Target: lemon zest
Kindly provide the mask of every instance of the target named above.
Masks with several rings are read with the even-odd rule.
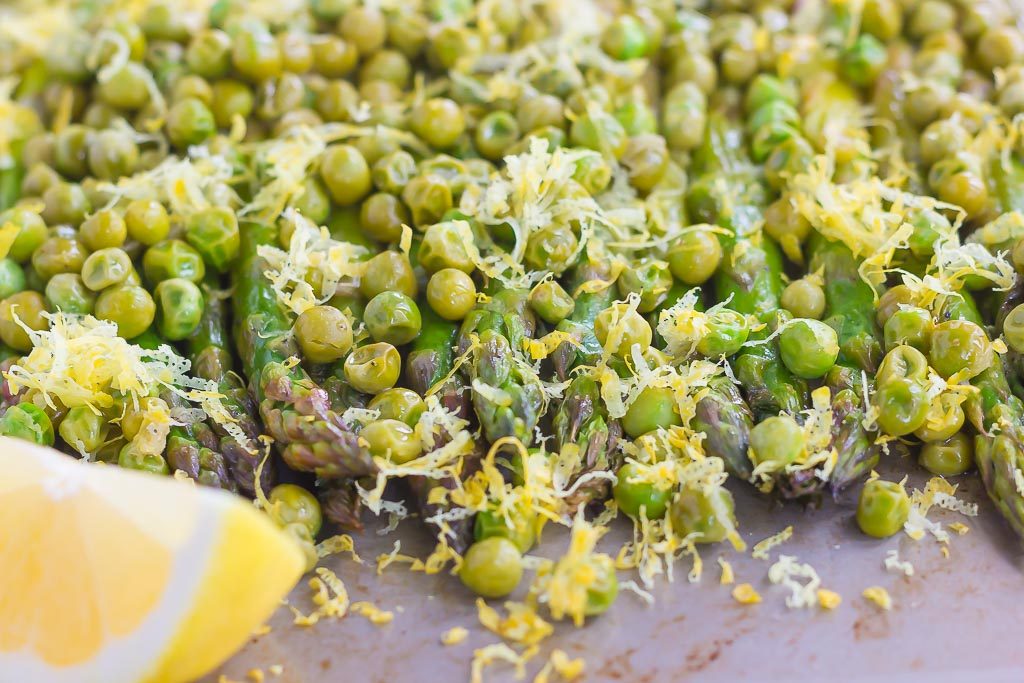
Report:
[[[734,583],[734,571],[732,565],[723,557],[719,556],[717,560],[721,568],[721,572],[720,585],[730,585]]]
[[[789,540],[793,534],[793,527],[790,525],[775,534],[764,539],[754,545],[751,555],[754,559],[768,560],[770,551],[776,547]]]
[[[762,603],[762,597],[753,587],[750,583],[743,583],[735,586],[732,590],[732,596],[735,601],[741,604],[748,605]]]
[[[881,609],[887,611],[892,609],[893,603],[890,595],[886,589],[880,586],[872,586],[865,589],[862,594],[863,597]]]
[[[451,646],[460,644],[466,640],[469,634],[469,631],[463,627],[456,626],[449,629],[443,633],[440,640],[443,645]]]

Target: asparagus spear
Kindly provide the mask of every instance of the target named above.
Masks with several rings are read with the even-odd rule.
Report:
[[[861,395],[862,384],[861,371],[874,374],[881,351],[878,327],[874,312],[874,295],[870,287],[859,277],[857,259],[844,244],[816,235],[811,238],[809,246],[810,270],[816,272],[820,269],[825,283],[827,321],[838,333],[840,352],[836,365],[829,374],[828,380],[833,392],[833,431],[838,460],[827,483],[835,494],[870,470],[878,462],[879,450],[862,425],[864,416]]]
[[[458,326],[441,318],[428,305],[421,309],[422,323],[420,334],[413,342],[405,364],[405,372],[410,388],[423,396],[439,381],[451,371],[453,360],[453,350],[458,332]]]
[[[539,422],[542,397],[541,384],[524,363],[519,363],[523,340],[532,336],[535,324],[532,312],[528,306],[528,291],[523,289],[499,289],[488,302],[477,305],[464,320],[460,331],[459,348],[462,353],[470,348],[472,335],[476,335],[479,347],[473,351],[473,360],[463,366],[472,389],[472,403],[486,438],[492,442],[507,436],[514,436],[528,446],[533,441],[535,428]]]
[[[691,423],[694,431],[705,433],[703,445],[705,451],[708,455],[721,458],[730,474],[748,480],[752,472],[752,468],[748,453],[750,431],[753,425],[753,415],[743,398],[737,385],[728,377],[716,377],[709,384],[710,391],[697,403],[695,415]]]
[[[188,351],[195,376],[218,383],[218,390],[224,397],[221,402],[250,443],[243,444],[226,432],[223,426],[215,422],[211,425],[218,438],[220,450],[229,463],[232,475],[239,488],[248,495],[254,494],[255,473],[259,462],[258,453],[252,452],[262,431],[254,415],[256,408],[240,377],[233,372],[233,357],[228,336],[227,312],[224,297],[219,291],[219,278],[211,272],[206,281],[206,300],[202,320],[188,341]],[[273,482],[273,464],[269,461],[263,466],[260,483],[263,490],[269,490]]]
[[[276,226],[257,223],[247,223],[242,231],[242,246],[235,274],[235,290],[234,305],[238,351],[250,383],[249,388],[258,405],[266,429],[279,445],[281,455],[286,464],[296,470],[314,472],[320,477],[328,479],[359,477],[376,473],[376,467],[357,437],[329,407],[327,393],[313,382],[301,367],[287,362],[298,353],[290,337],[291,324],[279,306],[269,282],[264,276],[265,262],[256,251],[261,244],[276,244],[277,232]]]
[[[609,461],[623,430],[618,421],[609,418],[600,395],[599,385],[592,375],[585,373],[577,376],[568,386],[552,420],[553,429],[558,450],[563,456],[570,450],[578,455],[578,463],[569,480],[570,485],[586,473],[599,470],[617,470]],[[605,479],[592,479],[580,485],[566,501],[572,512],[581,505],[606,496],[609,489],[609,482]]]
[[[557,378],[564,381],[572,369],[580,365],[592,365],[601,354],[602,348],[594,332],[594,323],[598,313],[610,306],[614,300],[614,290],[609,286],[594,292],[581,292],[575,296],[575,304],[572,313],[557,325],[557,330],[571,334],[577,345],[564,342],[555,349],[551,356],[552,362]],[[571,292],[575,292],[581,285],[589,281],[603,280],[607,281],[610,277],[607,267],[602,264],[588,262],[577,266],[570,281]]]
[[[752,334],[752,341],[766,338],[780,323],[779,304],[782,288],[782,257],[777,245],[759,231],[764,194],[755,170],[745,157],[741,130],[729,125],[724,115],[717,114],[708,122],[704,144],[694,163],[700,175],[687,194],[687,203],[693,217],[723,226],[728,232],[719,237],[726,255],[714,279],[719,301],[731,298],[729,306],[740,314],[754,316],[765,325],[761,330]],[[795,414],[805,406],[806,387],[782,365],[775,342],[746,345],[732,360],[734,372],[744,390],[756,421],[783,411]]]
[[[970,398],[967,404],[967,416],[979,433],[975,438],[975,460],[990,498],[1018,535],[1024,537],[1024,497],[1017,483],[1024,471],[1024,403],[1012,393],[1001,363],[995,362],[970,381],[979,392]],[[942,320],[964,320],[983,327],[984,322],[970,294],[962,291],[959,296],[946,299],[938,317]]]
[[[196,482],[208,486],[234,491],[236,487],[236,483],[228,468],[227,460],[217,449],[219,440],[204,420],[191,424],[175,425],[170,428],[168,436],[165,456],[168,464],[172,469],[182,471]],[[172,392],[163,392],[162,397],[171,408],[183,408],[187,405],[181,398]]]

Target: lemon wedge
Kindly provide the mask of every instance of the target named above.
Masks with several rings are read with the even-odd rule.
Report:
[[[3,679],[44,683],[102,681],[106,683],[191,681],[210,671],[237,650],[260,624],[267,619],[304,572],[305,561],[299,547],[251,504],[227,493],[109,466],[85,464],[53,450],[0,436],[0,602],[0,671]]]

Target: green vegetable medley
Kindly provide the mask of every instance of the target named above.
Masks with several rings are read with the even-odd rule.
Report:
[[[315,557],[321,526],[359,529],[368,513],[420,518],[438,541],[425,570],[451,569],[481,597],[505,597],[532,573],[531,597],[577,622],[608,609],[619,590],[615,570],[637,569],[644,583],[700,543],[742,544],[727,479],[783,500],[810,501],[860,487],[856,521],[865,534],[882,538],[899,532],[914,511],[904,485],[868,476],[879,460],[913,452],[926,471],[950,478],[977,468],[993,503],[1019,535],[1024,528],[1024,212],[1024,37],[1011,3],[1000,0],[719,0],[535,0],[281,1],[74,0],[64,4],[27,2],[0,10],[0,328],[4,375],[0,432],[98,461],[186,479],[253,497]],[[523,559],[548,523],[572,527],[571,549],[556,562]],[[615,558],[595,551],[596,540],[616,513],[633,520],[636,536]],[[86,362],[66,351],[100,341],[109,349]]]

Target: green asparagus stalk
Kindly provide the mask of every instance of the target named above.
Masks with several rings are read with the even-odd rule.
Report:
[[[552,364],[557,378],[562,381],[568,378],[569,372],[574,368],[581,365],[593,365],[602,353],[602,346],[598,341],[594,331],[596,315],[612,304],[615,298],[614,289],[609,286],[595,292],[582,292],[574,294],[575,304],[572,313],[557,325],[557,330],[571,334],[576,343],[562,342],[551,355]],[[600,280],[606,281],[611,277],[605,264],[589,263],[578,265],[570,279],[571,292],[575,292],[584,282]]]
[[[249,388],[259,406],[260,415],[269,434],[278,444],[282,458],[293,469],[312,472],[325,479],[359,477],[376,473],[376,467],[357,437],[329,407],[327,393],[312,381],[300,365],[291,365],[288,360],[299,355],[290,335],[291,324],[278,303],[274,292],[263,273],[267,266],[256,250],[262,244],[277,244],[277,230],[275,226],[248,222],[242,229],[242,247],[235,273],[235,314],[238,351],[250,383]]]
[[[970,381],[979,392],[970,398],[967,404],[967,415],[978,433],[975,439],[975,460],[990,498],[1018,535],[1024,537],[1024,496],[1018,483],[1024,470],[1024,403],[1012,393],[1001,362],[995,362]],[[940,320],[964,320],[983,327],[984,322],[970,293],[961,292],[959,297],[950,297],[944,304],[939,316]]]
[[[255,475],[260,457],[256,449],[261,430],[255,415],[256,408],[241,379],[233,370],[234,363],[228,335],[227,307],[219,286],[219,278],[212,273],[207,276],[205,291],[206,302],[201,322],[188,340],[188,351],[192,364],[192,369],[196,376],[217,383],[218,391],[224,396],[222,403],[248,440],[248,444],[241,443],[214,420],[211,425],[217,436],[220,450],[229,463],[232,475],[239,488],[249,496],[255,493]],[[264,491],[272,487],[274,470],[270,460],[263,466],[260,483]]]
[[[610,418],[605,410],[598,383],[591,374],[583,373],[572,380],[555,412],[552,422],[558,452],[564,456],[570,450],[578,455],[578,462],[569,480],[570,485],[586,473],[599,470],[616,470],[610,461],[617,442],[622,437],[622,429],[618,421]],[[566,501],[571,510],[606,496],[609,489],[609,482],[604,479],[592,479],[580,485]]]
[[[737,385],[729,377],[716,377],[709,383],[709,392],[697,404],[695,414],[691,424],[694,430],[705,434],[703,445],[706,454],[723,459],[728,473],[743,479],[749,479],[753,468],[748,455],[750,432],[753,425],[753,416]]]
[[[428,305],[421,310],[422,324],[420,334],[413,342],[405,364],[406,377],[410,387],[419,394],[424,395],[438,382],[451,372],[453,361],[453,351],[458,331],[458,326],[441,318]]]
[[[236,484],[229,470],[226,458],[216,450],[219,441],[216,436],[203,420],[192,424],[187,423],[172,426],[168,436],[165,457],[172,470],[180,470],[196,482],[208,486],[232,491],[236,490]],[[164,392],[162,397],[171,408],[186,408],[186,402],[173,392]]]
[[[863,385],[861,372],[874,373],[881,354],[880,335],[874,312],[874,295],[870,287],[859,277],[857,260],[845,245],[814,235],[809,243],[810,271],[822,273],[825,285],[827,322],[838,332],[840,355],[828,378],[833,392],[833,436],[838,459],[827,484],[834,495],[877,465],[879,448],[863,426],[864,408],[861,396]]]
[[[472,335],[476,335],[478,347],[473,352],[473,361],[462,366],[472,389],[472,403],[486,438],[492,442],[512,435],[528,446],[533,441],[535,429],[541,416],[542,392],[538,379],[517,360],[522,360],[522,341],[532,336],[535,324],[532,312],[528,306],[528,291],[524,289],[498,289],[487,303],[478,304],[463,321],[459,338],[460,353],[470,349]]]
[[[725,256],[714,280],[718,300],[727,301],[735,312],[757,318],[764,326],[751,335],[753,341],[764,340],[780,323],[780,299],[782,288],[782,258],[778,246],[759,230],[762,208],[765,200],[763,188],[754,168],[745,157],[742,132],[729,124],[723,115],[717,113],[708,123],[704,144],[694,163],[699,175],[685,198],[693,218],[722,226],[726,231],[720,238]],[[756,421],[781,412],[798,413],[805,404],[806,388],[803,382],[793,376],[782,364],[776,344],[771,341],[760,344],[747,344],[732,360],[735,375],[743,388]]]

